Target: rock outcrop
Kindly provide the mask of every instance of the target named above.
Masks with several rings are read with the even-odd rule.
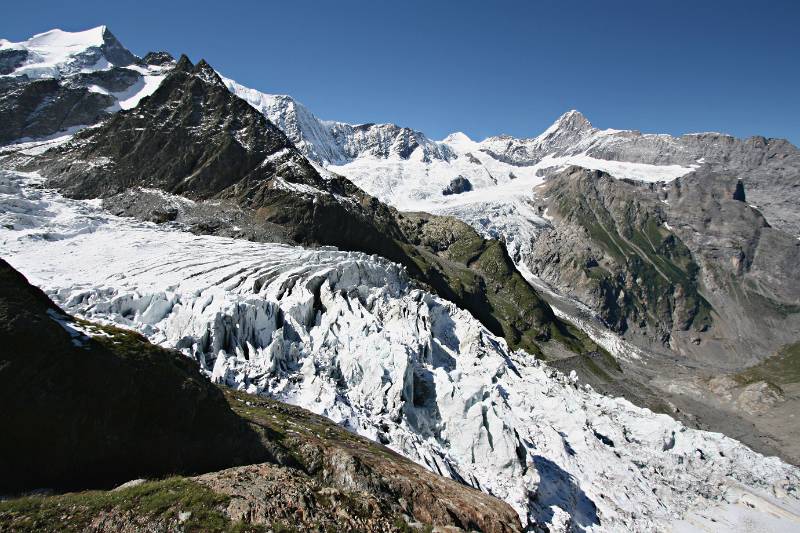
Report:
[[[443,195],[461,194],[461,193],[470,191],[472,190],[472,186],[468,179],[467,179],[462,176],[458,176],[454,178],[442,192]]]
[[[746,189],[741,181],[729,175],[698,171],[664,185],[617,180],[604,173],[574,167],[553,176],[537,190],[534,206],[554,219],[532,245],[530,257],[526,261],[534,273],[561,290],[591,305],[615,331],[658,350],[658,344],[722,368],[735,368],[757,362],[800,335],[800,287],[794,282],[792,272],[800,257],[800,245],[795,238],[769,226],[760,212],[742,201]],[[764,337],[764,330],[774,330],[774,334]]]

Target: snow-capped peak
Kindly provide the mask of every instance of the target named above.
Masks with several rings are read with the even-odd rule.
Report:
[[[393,124],[352,124],[344,122],[319,120],[309,109],[289,96],[268,94],[243,86],[233,80],[222,77],[223,81],[230,91],[246,101],[258,110],[284,132],[307,158],[323,166],[346,164],[363,157],[370,160],[389,159],[432,161],[430,160],[447,160],[453,156],[448,146],[434,142],[420,132]]]
[[[41,48],[52,50],[59,48],[71,51],[80,51],[92,46],[101,46],[104,42],[104,36],[108,30],[106,26],[102,25],[88,30],[77,32],[70,32],[59,29],[55,29],[42,33],[34,35],[33,37],[21,44],[27,45],[28,48]]]
[[[450,134],[444,139],[441,142],[450,146],[454,148],[465,147],[470,147],[476,144],[468,135],[462,132],[458,131]]]
[[[578,111],[573,109],[563,114],[548,128],[537,138],[542,139],[546,138],[557,132],[562,131],[576,132],[589,131],[593,129],[592,125],[584,115]]]
[[[83,31],[73,32],[56,29],[35,35],[27,40],[19,42],[0,40],[0,51],[5,52],[0,59],[0,74],[33,78],[59,78],[67,74],[89,71],[105,70],[113,66],[128,66],[136,61],[136,56],[123,47],[106,26],[100,26]]]

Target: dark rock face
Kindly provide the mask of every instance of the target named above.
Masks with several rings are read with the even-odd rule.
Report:
[[[207,471],[268,457],[261,449],[257,437],[228,407],[221,392],[200,374],[196,363],[178,354],[151,345],[136,333],[75,322],[5,262],[0,260],[0,342],[4,348],[0,357],[0,396],[5,407],[0,415],[1,426],[13,429],[13,437],[0,441],[0,491],[19,490],[28,488],[105,486],[137,477],[167,473]],[[91,328],[100,335],[92,338],[75,328]]]
[[[173,72],[147,101],[132,111],[118,113],[100,128],[76,135],[73,154],[82,159],[105,158],[110,161],[102,174],[88,167],[82,171],[60,167],[56,161],[56,172],[64,172],[64,177],[54,177],[53,182],[69,194],[78,197],[104,197],[119,193],[134,185],[156,188],[196,198],[207,198],[218,193],[254,172],[267,156],[283,150],[292,151],[290,142],[281,132],[241,100],[231,96],[211,67],[203,61],[194,66],[184,56]],[[287,157],[301,165],[300,173],[310,173],[313,169],[298,155],[287,152]],[[266,173],[259,169],[257,179],[262,179]],[[108,139],[112,142],[98,143],[98,139]]]
[[[130,65],[137,61],[137,57],[125,48],[111,32],[106,28],[103,32],[103,44],[101,48],[102,53],[109,62],[118,67],[122,67]]]
[[[0,92],[0,144],[28,137],[44,137],[74,126],[93,124],[110,115],[105,109],[114,104],[114,99],[107,95],[92,92],[84,87],[67,87],[55,79],[31,81],[11,80],[5,83]]]
[[[107,70],[102,70],[78,74],[64,80],[65,85],[74,88],[83,88],[95,85],[100,87],[110,92],[120,92],[125,90],[142,80],[142,75],[138,72],[124,68],[114,67]]]
[[[9,50],[0,50],[0,75],[5,75],[9,74],[24,62],[28,55],[27,50],[7,49]]]
[[[449,182],[448,186],[442,191],[442,195],[448,196],[446,195],[460,194],[464,192],[472,191],[472,185],[470,181],[462,176],[458,176]]]
[[[744,186],[742,180],[737,180],[736,187],[735,191],[733,192],[732,199],[742,202],[746,202],[746,198]]]
[[[468,226],[451,219],[422,215],[402,214],[371,197],[340,176],[322,177],[273,124],[242,100],[230,94],[216,73],[203,61],[194,66],[184,56],[160,87],[134,110],[119,112],[99,127],[77,134],[71,143],[48,153],[37,165],[57,188],[69,195],[81,198],[110,198],[134,187],[155,188],[194,199],[231,202],[250,215],[254,223],[273,229],[280,226],[291,241],[308,245],[333,245],[341,248],[378,254],[407,266],[410,274],[446,298],[471,311],[494,333],[504,336],[513,346],[523,346],[538,354],[536,343],[556,336],[579,351],[587,339],[560,322],[516,270],[500,242],[484,240]],[[142,209],[115,203],[132,214]],[[224,222],[209,232],[226,231]]]
[[[145,55],[142,59],[145,64],[152,65],[161,66],[166,65],[175,61],[172,55],[165,51],[158,51],[156,52],[150,52]]]

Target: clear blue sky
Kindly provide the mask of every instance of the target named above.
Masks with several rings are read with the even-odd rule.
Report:
[[[704,1],[663,0],[543,1],[327,0],[241,1],[39,1],[4,3],[0,20],[0,37],[17,41],[54,27],[75,31],[106,23],[126,46],[139,55],[156,48],[189,55],[193,62],[205,57],[216,69],[244,84],[268,92],[291,94],[322,118],[358,122],[393,122],[423,131],[436,139],[458,129],[477,139],[499,133],[534,137],[565,111],[576,107],[597,126],[677,134],[696,131],[721,131],[744,137],[756,134],[787,138],[800,145],[800,1]]]

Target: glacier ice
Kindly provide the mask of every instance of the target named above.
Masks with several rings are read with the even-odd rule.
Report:
[[[698,528],[736,530],[747,524],[768,529],[797,527],[800,523],[799,470],[777,459],[764,457],[720,434],[689,429],[670,417],[637,407],[622,399],[603,396],[520,351],[512,351],[467,312],[415,286],[401,267],[378,257],[326,248],[312,249],[193,235],[174,228],[110,216],[94,202],[69,200],[37,186],[38,176],[4,171],[0,173],[0,254],[68,311],[84,317],[136,329],[155,342],[178,349],[199,360],[209,378],[248,391],[266,394],[324,415],[365,436],[378,440],[434,471],[461,480],[511,503],[525,523],[549,524],[554,531],[643,531]]]

